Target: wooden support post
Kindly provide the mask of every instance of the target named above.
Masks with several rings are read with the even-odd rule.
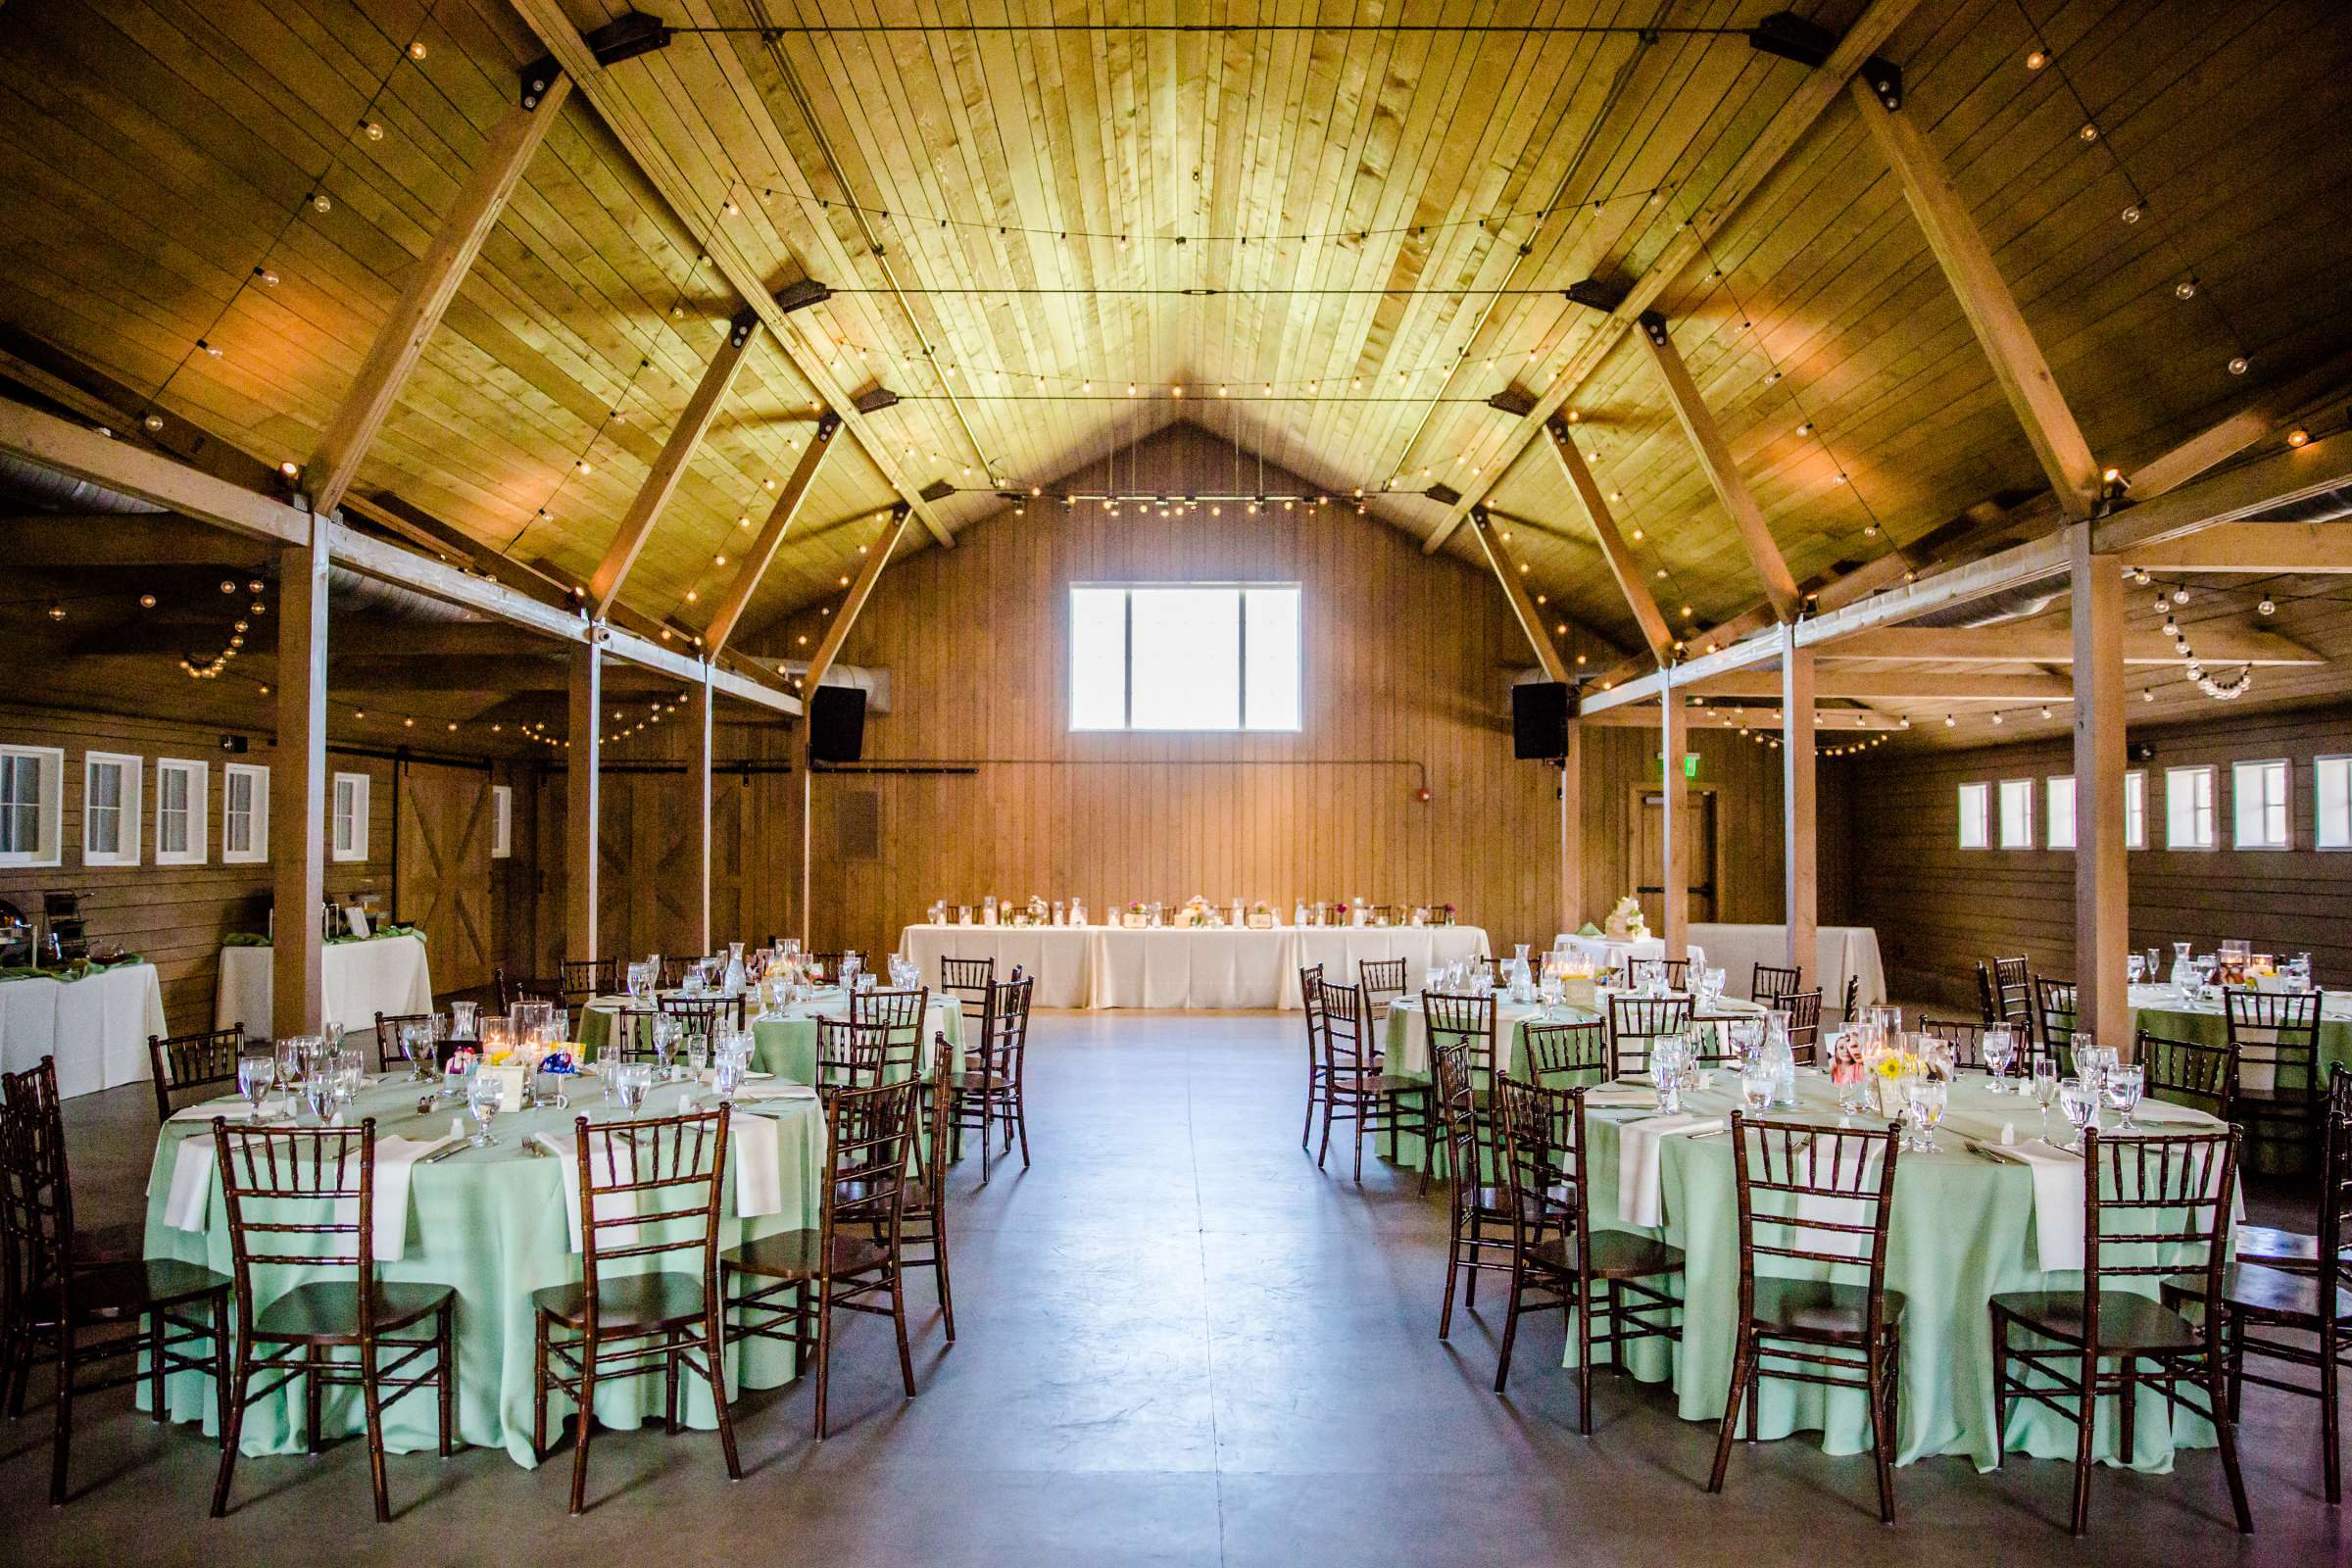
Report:
[[[320,1033],[324,1024],[322,902],[327,841],[326,727],[329,555],[326,517],[314,515],[312,542],[280,552],[275,752],[272,760],[270,830],[273,889],[271,1036],[276,1039]]]
[[[1655,661],[1662,665],[1671,662],[1674,637],[1620,531],[1606,500],[1574,438],[1573,430],[1564,418],[1556,418],[1546,427],[1550,446],[1585,508],[1605,559]]]
[[[1707,409],[1661,317],[1649,312],[1641,318],[1639,340],[1644,345],[1666,387],[1670,403],[1717,497],[1734,521],[1752,565],[1779,620],[1792,620],[1799,606],[1799,591],[1752,495],[1740,472],[1711,412]]]
[[[713,720],[714,689],[707,678],[698,694],[699,710],[695,757],[690,770],[694,783],[693,889],[696,953],[706,955],[714,951],[711,915],[712,870]]]
[[[1475,535],[1547,680],[1564,684],[1571,678],[1564,659],[1548,634],[1505,541],[1496,534],[1490,514],[1482,508],[1472,513]]]
[[[1558,932],[1576,932],[1582,925],[1583,818],[1582,796],[1582,725],[1573,715],[1566,723],[1565,752],[1561,766],[1559,800],[1562,848]]]
[[[600,775],[602,698],[602,647],[594,641],[571,652],[567,737],[567,793],[564,840],[566,854],[564,957],[575,962],[599,957]]]
[[[784,486],[754,545],[742,557],[736,579],[705,631],[704,658],[714,662],[734,630],[778,549],[832,444],[841,421],[830,414],[821,416],[795,469]]]
[[[1793,626],[1783,628],[1781,690],[1783,717],[1785,874],[1785,908],[1788,965],[1812,974],[1816,985],[1827,985],[1819,964],[1817,942],[1818,921],[1815,660],[1813,651],[1796,647]]]
[[[2093,1031],[2098,1043],[2130,1053],[2132,1012],[2127,992],[2127,957],[2130,948],[2128,857],[2124,840],[2126,741],[2123,642],[2124,609],[2120,559],[2091,553],[2091,524],[2070,524],[2065,531],[2071,565],[2075,639],[2074,773],[2077,785],[2076,929],[2077,1029]]]
[[[558,74],[530,105],[513,104],[487,137],[482,156],[467,173],[456,200],[375,337],[351,385],[329,420],[304,473],[315,511],[329,514],[341,503],[367,452],[524,171],[569,93],[570,77]]]
[[[1679,863],[1690,848],[1680,842],[1689,796],[1684,760],[1688,740],[1686,702],[1680,695],[1670,690],[1661,697],[1663,746],[1661,834],[1661,872],[1664,956],[1672,960],[1687,956],[1688,919],[1688,879]]]

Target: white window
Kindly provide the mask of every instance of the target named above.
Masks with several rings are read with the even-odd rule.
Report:
[[[160,865],[199,865],[207,862],[209,847],[209,765],[204,761],[164,759],[157,761],[158,789],[156,804],[156,863]]]
[[[2034,781],[2031,779],[2000,780],[1998,797],[1999,807],[2000,847],[2004,849],[2030,850],[2035,847],[2033,827]]]
[[[2241,850],[2258,849],[2280,850],[2288,848],[2288,814],[2289,765],[2284,760],[2235,762],[2232,768],[2232,795],[2234,821],[2234,847]]]
[[[0,747],[0,866],[56,866],[61,860],[64,753],[62,749],[9,745]]]
[[[493,821],[493,840],[491,854],[494,858],[511,858],[511,836],[513,790],[507,786],[492,786]]]
[[[363,861],[368,858],[369,795],[370,778],[368,774],[336,772],[332,780],[332,807],[330,836],[330,859],[337,861]]]
[[[2318,757],[2314,763],[2315,825],[2314,844],[2320,850],[2352,850],[2352,756]]]
[[[1958,791],[1958,847],[1962,849],[1984,849],[1989,846],[1989,811],[1990,786],[1984,783],[1960,784]]]
[[[85,754],[85,788],[83,813],[83,860],[86,865],[137,865],[140,860],[140,813],[143,760],[137,756],[93,752]]]
[[[221,858],[224,863],[260,863],[268,859],[270,771],[263,765],[233,762],[224,764]]]
[[[2140,850],[2147,847],[2147,776],[2144,770],[2131,770],[2125,776],[2125,808],[2124,834],[2126,850]]]
[[[2215,847],[2213,810],[2214,768],[2206,766],[2166,769],[2165,778],[2168,850],[2209,850]]]
[[[1071,729],[1076,730],[1296,731],[1301,727],[1301,604],[1298,584],[1073,585],[1070,591]]]
[[[2076,823],[2076,782],[2072,776],[2051,776],[2045,782],[2045,845],[2052,850],[2071,850],[2078,847]]]

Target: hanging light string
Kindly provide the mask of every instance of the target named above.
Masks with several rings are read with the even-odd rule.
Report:
[[[573,477],[586,477],[593,472],[593,458],[607,433],[614,423],[625,420],[623,410],[628,398],[650,364],[650,357],[641,355],[608,411],[592,428],[586,440],[564,466],[535,512],[524,519],[501,549],[500,554],[511,556],[533,525],[554,521],[554,510]]]

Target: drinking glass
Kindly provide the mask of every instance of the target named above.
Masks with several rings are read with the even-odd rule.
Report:
[[[300,1080],[305,1036],[286,1036],[274,1042],[273,1051],[277,1086],[291,1097]]]
[[[1943,1117],[1948,1101],[1948,1082],[1929,1075],[1911,1080],[1908,1086],[1909,1105],[1921,1135],[1916,1147],[1920,1152],[1939,1152],[1935,1140],[1935,1131]]]
[[[2061,1081],[2058,1092],[2060,1105],[2066,1118],[2076,1129],[2075,1141],[2063,1147],[2067,1152],[2080,1153],[2084,1149],[2082,1140],[2083,1131],[2095,1122],[2097,1113],[2098,1092],[2078,1077],[2069,1077]]]
[[[1984,1030],[1982,1042],[1983,1056],[1991,1075],[1990,1092],[2004,1094],[2010,1092],[2005,1081],[2016,1053],[2016,1042],[2012,1029],[2006,1025],[1991,1025]]]
[[[1661,1111],[1673,1112],[1681,1110],[1681,1095],[1690,1062],[1689,1046],[1678,1037],[1669,1036],[1653,1041],[1649,1064]]]
[[[427,1082],[431,1075],[426,1068],[434,1059],[434,1043],[429,1022],[411,1021],[399,1025],[397,1029],[398,1047],[411,1067],[409,1078],[412,1082]]]
[[[712,1086],[715,1098],[722,1102],[730,1102],[742,1084],[745,1074],[745,1060],[732,1051],[721,1052],[713,1070]]]
[[[2164,977],[2160,948],[2152,946],[2145,951],[2145,973],[2150,984],[2161,984]]]
[[[653,1084],[653,1070],[651,1064],[639,1062],[622,1063],[616,1072],[616,1087],[623,1109],[632,1116],[642,1109],[647,1095]]]
[[[262,1118],[262,1105],[268,1099],[275,1080],[276,1065],[272,1055],[259,1053],[249,1053],[239,1056],[237,1078],[239,1092],[249,1104],[249,1120],[259,1122]]]
[[[2108,1067],[2104,1080],[2104,1097],[2107,1104],[2121,1111],[2120,1131],[2128,1133],[2140,1131],[2133,1119],[2133,1112],[2143,1097],[2145,1081],[2143,1064],[2134,1063]]]
[[[336,1088],[332,1074],[324,1070],[313,1070],[304,1081],[304,1100],[313,1117],[322,1126],[331,1121],[337,1109]]]
[[[1775,1074],[1772,1066],[1759,1051],[1743,1058],[1740,1069],[1740,1087],[1745,1107],[1751,1114],[1760,1113],[1768,1108],[1773,1099]]]
[[[2145,961],[2142,956],[2136,953],[2129,954],[2127,960],[2128,983],[2134,986],[2141,984],[2145,973]]]
[[[2041,1111],[2041,1139],[2047,1144],[2049,1135],[2049,1109],[2057,1095],[2060,1076],[2054,1059],[2044,1058],[2034,1061],[2032,1071],[2032,1093]]]
[[[690,1075],[693,1081],[699,1083],[710,1062],[710,1042],[707,1035],[696,1033],[686,1036],[686,1054]]]
[[[672,1060],[680,1042],[682,1024],[676,1017],[662,1014],[651,1020],[652,1046],[660,1069],[659,1080],[666,1083],[671,1076]]]
[[[452,1039],[472,1039],[477,1037],[477,1023],[479,1015],[479,1004],[471,1001],[454,1001],[450,1004],[452,1022]]]
[[[497,1076],[487,1072],[476,1072],[469,1075],[466,1093],[467,1106],[479,1124],[480,1130],[470,1142],[473,1147],[491,1147],[498,1142],[491,1132],[492,1120],[502,1107],[503,1090]]]
[[[1434,992],[1444,990],[1447,971],[1444,966],[1433,964],[1425,968],[1424,979],[1426,989]]]

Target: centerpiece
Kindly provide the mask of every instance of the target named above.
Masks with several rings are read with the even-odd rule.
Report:
[[[1120,923],[1123,928],[1132,929],[1140,929],[1146,927],[1149,922],[1146,906],[1141,901],[1136,901],[1127,906],[1120,915]]]
[[[1272,930],[1276,923],[1275,912],[1267,901],[1261,899],[1251,904],[1247,918],[1248,928],[1254,930]]]
[[[1215,912],[1203,896],[1195,895],[1178,909],[1175,923],[1180,927],[1190,929],[1208,928],[1217,922]]]

